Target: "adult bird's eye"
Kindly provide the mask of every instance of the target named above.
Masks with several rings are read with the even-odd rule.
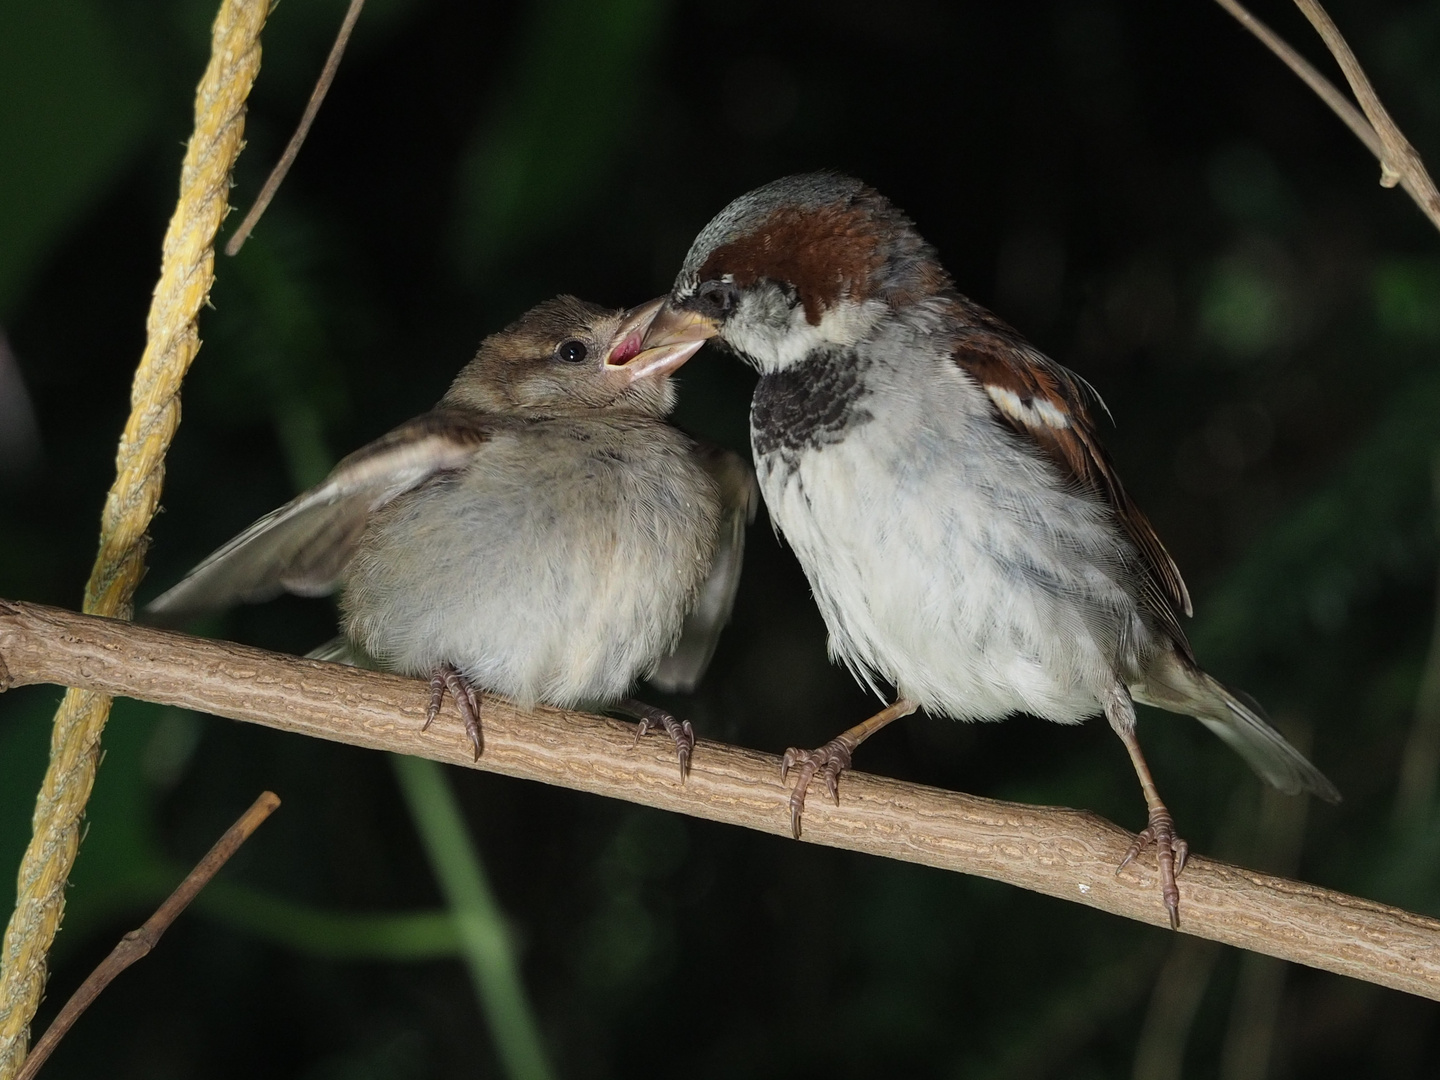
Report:
[[[702,283],[688,306],[701,314],[718,319],[729,315],[738,302],[739,288],[734,283],[721,280],[713,280]]]
[[[588,353],[588,349],[583,342],[571,339],[561,344],[557,349],[555,354],[558,360],[568,363],[577,364],[584,361]]]

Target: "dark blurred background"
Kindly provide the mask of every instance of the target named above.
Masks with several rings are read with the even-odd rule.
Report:
[[[1434,619],[1437,550],[1432,475],[1440,434],[1440,238],[1404,195],[1377,187],[1377,165],[1303,86],[1212,3],[1079,0],[1028,3],[565,0],[479,4],[370,0],[333,90],[289,180],[239,258],[220,260],[141,598],[152,596],[219,543],[323,474],[336,458],[434,403],[481,337],[557,291],[628,305],[666,290],[692,235],[731,197],[786,172],[829,166],[861,175],[910,212],[967,294],[992,307],[1103,393],[1117,421],[1108,438],[1123,474],[1184,569],[1197,602],[1192,637],[1207,668],[1255,693],[1346,794],[1338,808],[1267,796],[1239,759],[1192,721],[1147,712],[1141,731],[1161,788],[1194,849],[1440,916],[1440,807],[1435,798],[1440,700],[1420,708]],[[449,774],[518,948],[527,990],[556,1075],[734,1077],[1433,1077],[1440,1010],[1402,994],[1234,952],[993,883],[814,847],[495,776]],[[124,701],[115,708],[40,1024],[264,786],[286,801],[198,905],[91,1009],[48,1067],[47,1076],[389,1078],[505,1076],[465,967],[448,944],[397,930],[442,908],[434,875],[384,756]],[[0,0],[0,595],[78,607],[95,539],[215,8],[211,0]],[[706,735],[768,750],[819,743],[869,712],[873,703],[825,657],[824,631],[796,565],[762,520],[754,527],[734,623],[698,696],[664,700]],[[1102,721],[1067,729],[1026,718],[974,727],[917,716],[864,746],[860,768],[990,796],[1084,807],[1138,829],[1145,809],[1123,749]],[[1440,164],[1440,1],[1338,0],[1331,7],[1398,121],[1431,165]],[[344,10],[343,0],[287,0],[270,18],[234,198],[247,207],[294,126]],[[0,868],[17,866],[59,690],[27,688],[0,697]],[[694,431],[743,449],[752,374],[716,354],[686,367],[678,419]],[[237,612],[203,631],[300,653],[334,633],[327,602],[288,600]],[[1257,12],[1332,72],[1315,36],[1292,7],[1270,0]]]

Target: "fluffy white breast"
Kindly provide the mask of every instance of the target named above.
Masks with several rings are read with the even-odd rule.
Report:
[[[965,719],[996,719],[1021,710],[1059,721],[1075,721],[1097,712],[1099,693],[1154,645],[1135,604],[1128,549],[1104,506],[1069,489],[1035,452],[995,421],[983,389],[941,355],[927,354],[924,339],[902,334],[829,357],[830,372],[793,370],[791,416],[780,431],[766,429],[765,418],[781,415],[762,378],[751,420],[759,477],[772,517],[802,563],[830,632],[832,652],[866,680],[877,675],[932,710]],[[844,407],[831,400],[849,365],[859,371],[857,384]],[[808,409],[823,425],[794,420]]]

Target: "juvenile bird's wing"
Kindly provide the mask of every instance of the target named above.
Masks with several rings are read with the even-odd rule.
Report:
[[[406,423],[342,460],[325,481],[254,523],[195,567],[183,580],[146,606],[150,622],[174,625],[201,613],[223,609],[241,601],[263,601],[286,591],[308,596],[323,595],[334,590],[372,511],[437,474],[463,467],[494,431],[494,418],[463,410],[437,409]]]
[[[1144,584],[1150,605],[1184,650],[1189,650],[1174,612],[1193,613],[1190,596],[1179,570],[1151,524],[1124,489],[1100,440],[1085,400],[1088,396],[1104,407],[1090,387],[1079,376],[1041,354],[1010,327],[984,309],[966,301],[960,317],[966,328],[956,337],[952,359],[984,388],[1001,420],[1019,434],[1030,439],[1078,486],[1104,499],[1142,559],[1146,573]]]
[[[681,637],[674,651],[662,660],[647,681],[664,692],[689,692],[699,683],[713,656],[722,629],[729,620],[742,569],[746,528],[754,520],[760,497],[753,469],[747,460],[730,451],[702,443],[696,447],[703,465],[719,486],[722,503],[720,529],[711,568],[694,607],[684,621]]]

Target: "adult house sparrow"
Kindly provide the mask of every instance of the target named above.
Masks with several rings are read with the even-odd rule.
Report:
[[[1264,720],[1260,709],[1201,670],[1177,620],[1192,607],[1181,575],[1147,519],[1129,498],[1098,438],[1088,400],[1099,401],[1084,380],[1044,356],[998,318],[960,294],[914,225],[873,189],[843,175],[811,174],[778,180],[735,200],[701,231],[644,345],[654,348],[712,333],[760,372],[750,418],[759,482],[773,520],[800,560],[829,630],[829,650],[872,690],[883,679],[898,691],[893,704],[815,751],[787,750],[781,772],[798,769],[790,809],[797,838],[808,784],[821,771],[832,797],[858,743],[916,708],[965,720],[998,720],[1018,711],[1069,724],[1103,711],[1129,753],[1147,802],[1148,822],[1120,866],[1154,843],[1169,921],[1178,926],[1178,875],[1187,856],[1138,744],[1133,700],[1196,716],[1276,788],[1339,800],[1335,787]]]
[[[345,458],[324,482],[249,527],[148,606],[149,614],[169,623],[239,602],[269,599],[284,591],[317,596],[341,588],[343,645],[311,654],[340,659],[347,646],[391,671],[432,677],[427,727],[449,690],[455,698],[478,757],[481,749],[477,690],[497,691],[523,705],[609,704],[640,719],[639,735],[662,725],[675,740],[683,780],[695,742],[690,725],[626,696],[637,677],[648,675],[665,689],[690,689],[702,675],[734,598],[747,524],[758,500],[749,466],[734,454],[698,443],[665,421],[675,402],[669,375],[702,341],[644,349],[640,341],[661,300],[621,313],[562,296],[542,304],[484,342],[435,408]]]

